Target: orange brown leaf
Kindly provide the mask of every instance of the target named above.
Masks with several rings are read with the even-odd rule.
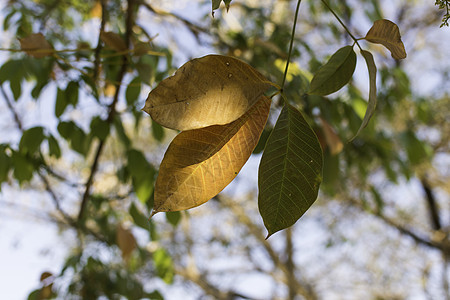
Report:
[[[199,129],[181,132],[171,143],[161,164],[155,187],[154,209],[153,214],[163,211],[177,211],[192,208],[203,204],[223,190],[236,176],[250,156],[257,144],[266,123],[270,108],[270,99],[264,96],[241,117],[232,123],[224,125],[217,125]]]
[[[391,53],[391,56],[395,59],[403,59],[407,56],[404,45],[402,41],[399,29],[397,25],[391,21],[385,19],[381,19],[374,22],[373,26],[370,29],[366,35],[365,39],[370,42],[384,45]]]
[[[19,40],[20,41],[21,49],[31,56],[37,58],[42,58],[47,56],[51,56],[53,52],[53,48],[48,41],[47,41],[42,33],[36,33],[28,36]]]
[[[226,56],[216,55],[209,55],[204,57],[191,60],[178,69],[174,76],[165,79],[154,89],[150,92],[145,104],[144,111],[151,115],[154,121],[166,127],[178,130],[188,130],[201,128],[213,125],[223,125],[235,121],[251,108],[271,85],[259,72],[249,65],[238,59]]]

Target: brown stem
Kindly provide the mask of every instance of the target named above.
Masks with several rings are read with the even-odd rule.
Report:
[[[38,169],[37,172],[38,175],[44,185],[45,189],[50,195],[53,202],[57,210],[63,217],[65,221],[69,224],[73,224],[74,222],[72,218],[61,208],[60,202],[54,191],[51,186],[47,178],[42,172],[42,171]],[[12,114],[14,118],[14,123],[21,133],[25,132],[23,127],[22,122],[18,114],[14,108],[12,100],[10,99],[3,86],[4,85],[0,85],[0,90],[7,104],[8,108]],[[45,165],[45,168],[50,169],[49,167]]]
[[[445,240],[441,242],[437,242],[427,238],[421,236],[415,233],[409,229],[397,223],[379,212],[373,211],[371,213],[379,218],[383,221],[388,225],[396,229],[402,234],[407,236],[411,238],[418,244],[439,250],[445,255],[448,256],[450,255],[450,246]],[[354,206],[360,208],[362,211],[366,211],[359,202],[355,199],[347,198]]]
[[[178,20],[187,26],[192,33],[193,33],[197,38],[199,33],[211,34],[209,33],[211,33],[209,29],[201,27],[201,26],[195,24],[184,18],[183,17],[171,12],[163,11],[155,8],[146,2],[144,1],[139,1],[139,4],[146,8],[147,9],[151,12],[157,15],[164,16],[170,16]]]
[[[286,274],[288,285],[287,283],[288,289],[288,299],[290,300],[294,300],[296,295],[295,282],[295,266],[293,258],[294,250],[292,238],[292,228],[290,227],[285,230],[285,237],[286,247],[285,251],[287,256],[286,261]]]
[[[270,243],[266,240],[260,227],[257,226],[247,215],[241,206],[237,205],[236,203],[225,198],[219,195],[220,199],[220,203],[222,203],[231,209],[236,215],[241,223],[246,226],[250,234],[260,241],[276,268],[281,271],[286,279],[283,283],[289,286],[290,291],[293,290],[296,295],[301,295],[308,300],[313,300],[317,299],[316,293],[311,286],[297,280],[295,276],[293,276],[294,270],[289,270],[290,265],[280,259],[280,255],[275,251]]]
[[[106,0],[101,0],[100,3],[102,11],[101,21],[97,43],[97,45],[95,49],[94,58],[93,77],[94,83],[96,83],[98,78],[100,65],[100,54],[102,47],[102,42],[100,37],[102,32],[104,31],[105,26],[107,17]]]
[[[0,88],[1,92],[9,109],[12,114],[16,125],[18,129],[22,132],[23,132],[23,126],[21,121],[17,113],[14,108],[13,103],[10,99],[4,88],[2,84],[1,83]]]
[[[106,139],[100,141],[97,147],[89,176],[87,181],[85,185],[85,190],[82,197],[80,208],[77,220],[80,222],[84,215],[86,208],[87,203],[90,196],[90,190],[93,183],[94,177],[97,171],[100,158],[103,151]],[[125,54],[122,59],[121,68],[118,74],[115,84],[116,88],[113,100],[109,106],[109,111],[108,116],[106,120],[109,125],[113,122],[116,112],[116,105],[118,101],[119,96],[122,83],[124,77],[128,66],[128,59]],[[125,40],[127,45],[127,49],[129,48],[132,31],[132,29],[134,22],[134,0],[128,0],[127,14],[126,23],[126,29]]]
[[[439,214],[438,209],[436,202],[435,196],[429,184],[425,178],[424,177],[421,181],[422,186],[424,190],[426,196],[425,198],[428,205],[431,223],[434,230],[440,230],[442,227]]]

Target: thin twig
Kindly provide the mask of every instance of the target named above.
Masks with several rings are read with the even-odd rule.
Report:
[[[38,175],[44,185],[45,189],[50,195],[53,202],[57,210],[63,217],[66,222],[73,225],[73,220],[62,208],[59,200],[44,174],[42,174],[38,168],[37,173]],[[0,89],[3,96],[8,107],[14,118],[15,124],[22,134],[24,130],[21,119],[15,110],[11,100],[5,90],[3,86],[4,85],[0,85]],[[48,166],[44,166],[48,169],[51,168]]]
[[[240,205],[238,205],[233,201],[231,201],[224,197],[219,195],[220,202],[231,210],[238,218],[240,223],[244,224],[247,228],[250,234],[260,241],[275,267],[283,273],[283,283],[287,285],[291,284],[297,295],[302,295],[305,299],[312,300],[318,299],[317,298],[316,294],[312,287],[303,283],[298,281],[296,277],[290,279],[289,277],[291,273],[288,269],[288,267],[286,263],[280,259],[280,254],[275,251],[270,243],[266,239],[262,232],[261,228],[254,223],[248,216]]]
[[[106,2],[106,0],[101,0],[100,3],[102,12],[101,21],[97,43],[97,47],[95,49],[94,57],[93,78],[94,82],[96,83],[98,78],[100,63],[100,54],[102,47],[102,42],[100,37],[102,32],[103,32],[105,27],[107,15]]]
[[[403,226],[390,219],[380,212],[374,211],[370,213],[379,218],[383,221],[388,225],[396,229],[402,234],[407,236],[413,239],[417,244],[426,246],[435,249],[439,250],[445,255],[450,256],[450,245],[444,241],[442,242],[438,242],[422,237]],[[360,208],[361,210],[366,211],[362,208],[361,203],[355,199],[349,198],[348,197],[348,201],[356,207]]]
[[[358,39],[354,37],[354,36],[340,18],[330,6],[327,2],[326,0],[321,0],[322,2],[330,11],[335,17],[342,26],[360,49],[361,51],[363,50],[359,44],[358,41]]]
[[[288,291],[288,299],[293,300],[295,300],[296,293],[295,284],[295,265],[293,257],[294,253],[294,248],[292,238],[292,227],[285,229],[285,240],[286,246],[285,252],[287,257],[286,258],[286,263],[285,261],[287,273],[287,275],[286,273],[288,285],[287,283]]]
[[[15,110],[13,105],[3,86],[3,84],[1,84],[0,87],[1,92],[9,109],[12,114],[16,125],[18,129],[22,132],[23,132],[23,126],[21,121],[16,111]]]
[[[169,12],[154,8],[154,7],[144,1],[139,1],[140,6],[141,5],[147,9],[151,12],[157,15],[164,16],[170,16],[178,20],[187,26],[197,39],[199,33],[211,34],[211,31],[208,29],[195,24],[188,20],[183,17],[171,12]]]
[[[87,203],[90,196],[90,190],[93,183],[93,180],[98,168],[99,161],[105,145],[106,139],[100,141],[97,147],[95,154],[93,163],[90,170],[90,174],[87,181],[85,185],[85,190],[82,197],[80,208],[77,220],[80,222],[84,215],[86,208]],[[117,104],[123,79],[125,75],[128,65],[128,61],[127,56],[124,55],[122,61],[121,68],[118,74],[115,94],[114,95],[113,100],[109,106],[109,111],[108,116],[106,120],[109,125],[113,122],[116,112],[116,104]],[[132,31],[132,27],[134,22],[134,0],[129,0],[128,2],[126,24],[126,28],[125,41],[128,49],[129,48]]]
[[[292,29],[291,37],[288,55],[285,69],[282,82],[280,91],[283,93],[285,83],[289,66],[291,56],[292,52],[294,39],[296,26],[298,17],[299,7],[300,9],[301,0],[298,0],[296,9],[295,14],[294,21]]]
[[[432,228],[435,230],[439,230],[442,228],[438,209],[436,202],[435,196],[426,178],[422,178],[424,179],[421,179],[422,189],[423,187],[426,196],[425,199],[428,205],[429,212],[430,216],[430,220],[432,224]]]

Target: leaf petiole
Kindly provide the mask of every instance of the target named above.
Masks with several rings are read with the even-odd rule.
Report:
[[[300,6],[301,0],[298,0],[296,9],[295,14],[294,22],[292,30],[288,55],[285,69],[281,86],[280,91],[283,96],[284,83],[285,84],[287,74],[290,60],[291,55],[292,51],[294,38],[296,25],[298,17],[298,14]]]
[[[350,31],[348,28],[343,22],[340,18],[330,6],[326,1],[327,0],[321,0],[322,2],[330,11],[335,17],[342,26],[346,31],[349,35],[354,41],[361,51],[363,51],[363,50],[359,44],[358,41],[360,39],[355,38],[355,37]]]

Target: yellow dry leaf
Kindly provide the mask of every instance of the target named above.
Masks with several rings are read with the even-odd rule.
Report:
[[[384,45],[391,53],[392,57],[395,59],[403,59],[407,56],[404,45],[402,41],[399,29],[397,25],[391,21],[385,19],[381,19],[376,21],[366,35],[365,39],[370,42]]]
[[[21,49],[31,56],[37,58],[42,58],[47,56],[51,56],[53,52],[53,48],[48,41],[47,41],[42,33],[36,33],[28,36],[19,40],[20,41]]]
[[[234,121],[243,115],[249,108],[253,106],[256,102],[270,86],[270,82],[261,74],[249,65],[238,59],[226,56],[214,55],[209,55],[204,57],[191,60],[178,69],[175,75],[164,80],[154,89],[150,92],[145,104],[144,111],[150,114],[154,121],[166,127],[178,130],[187,130],[201,128],[213,125],[223,125]]]
[[[257,103],[240,118],[229,124],[211,126],[204,128],[181,132],[171,143],[160,166],[159,174],[155,186],[154,210],[153,214],[163,211],[176,211],[188,209],[203,204],[223,190],[236,176],[250,156],[257,144],[266,123],[270,108],[270,99],[262,95]]]
[[[131,254],[136,247],[136,241],[131,231],[125,228],[120,224],[118,224],[116,234],[116,241],[122,253],[122,256],[123,260],[127,262]]]
[[[126,43],[122,37],[118,34],[113,32],[101,32],[100,34],[100,38],[104,44],[116,51],[121,52],[127,50],[127,46]]]

